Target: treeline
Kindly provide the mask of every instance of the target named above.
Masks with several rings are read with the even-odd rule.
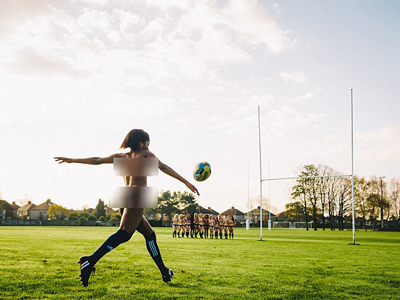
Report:
[[[197,211],[198,207],[197,201],[193,193],[176,191],[174,192],[168,191],[161,191],[158,196],[158,206],[155,208],[149,208],[144,211],[145,216],[149,219],[155,219],[157,213],[161,216],[167,216],[171,221],[174,214],[179,213],[189,213],[193,214]],[[108,209],[103,201],[100,198],[95,208],[91,213],[87,212],[79,212],[72,211],[60,205],[51,206],[48,211],[48,217],[51,219],[63,219],[87,221],[118,221],[121,219],[121,215],[117,212]]]
[[[300,178],[295,180],[295,184],[292,188],[291,195],[294,202],[286,204],[286,214],[290,221],[294,222],[298,221],[303,222],[313,221],[315,225],[313,230],[317,230],[318,224],[321,224],[324,230],[326,225],[332,230],[338,229],[343,231],[346,220],[351,222],[352,210],[352,182],[351,177],[347,176],[336,170],[326,165],[320,165],[316,166],[311,164],[304,166],[299,176],[309,178]],[[378,228],[383,229],[389,229],[388,223],[394,223],[398,224],[400,216],[400,179],[392,179],[388,182],[384,177],[380,177],[374,176],[369,179],[354,176],[354,193],[356,224],[361,228],[374,230]]]
[[[49,207],[48,214],[48,219],[57,219],[61,220],[65,219],[74,220],[81,220],[82,222],[89,221],[109,221],[116,222],[120,221],[121,217],[118,213],[112,210],[107,210],[105,204],[103,200],[99,199],[98,203],[93,211],[75,212],[77,211],[70,210],[60,205],[54,205]]]
[[[170,223],[175,214],[187,213],[194,214],[197,210],[199,206],[196,199],[194,194],[186,191],[182,192],[180,191],[176,191],[172,192],[169,190],[163,191],[163,190],[159,193],[158,200],[158,204],[157,208],[151,209],[145,209],[145,215],[151,217],[158,213],[162,216],[167,216]]]

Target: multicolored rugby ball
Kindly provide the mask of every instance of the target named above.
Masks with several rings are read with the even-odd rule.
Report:
[[[193,173],[193,176],[196,181],[204,181],[210,177],[211,173],[211,167],[209,163],[207,162],[201,162],[197,164]]]

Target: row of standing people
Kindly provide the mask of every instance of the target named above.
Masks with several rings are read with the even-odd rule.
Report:
[[[177,236],[180,238],[186,236],[186,237],[197,238],[198,234],[202,238],[218,238],[222,239],[223,235],[228,240],[228,234],[230,239],[234,237],[234,226],[236,225],[236,221],[232,215],[228,216],[219,214],[220,215],[214,217],[212,214],[208,215],[208,214],[197,213],[193,214],[193,216],[189,213],[185,214],[175,214],[173,221],[173,237]]]

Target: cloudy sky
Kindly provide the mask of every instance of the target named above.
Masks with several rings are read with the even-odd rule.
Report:
[[[11,202],[30,197],[38,204],[50,198],[55,202],[71,208],[94,206],[99,198],[108,201],[113,188],[122,181],[112,173],[112,165],[95,166],[72,164],[55,164],[53,156],[81,157],[104,156],[116,153],[126,133],[134,128],[144,128],[151,136],[150,148],[162,161],[193,182],[192,173],[195,163],[208,160],[212,167],[212,175],[207,181],[196,184],[201,193],[198,203],[221,211],[233,206],[245,211],[248,192],[248,166],[250,162],[250,198],[258,197],[259,167],[257,118],[257,107],[261,106],[261,125],[263,178],[294,176],[303,164],[326,164],[346,174],[351,174],[350,89],[354,89],[355,113],[355,173],[361,176],[400,177],[400,135],[399,115],[400,41],[399,1],[311,1],[307,0],[297,1],[126,1],[88,0],[30,1],[4,0],[0,3],[0,188],[3,198]],[[277,182],[264,185],[264,193],[271,196],[272,204],[280,211],[289,200],[287,182]],[[185,190],[185,186],[161,173],[157,181],[158,189]]]

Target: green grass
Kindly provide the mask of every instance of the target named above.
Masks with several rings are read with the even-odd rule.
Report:
[[[277,229],[270,232],[264,231],[264,241],[258,241],[259,232],[256,228],[249,231],[237,228],[234,240],[172,239],[170,228],[155,228],[158,242],[166,266],[174,270],[175,276],[169,286],[163,282],[158,270],[147,251],[143,237],[138,233],[127,243],[121,245],[98,262],[96,274],[91,280],[87,288],[80,286],[78,280],[79,266],[76,262],[80,255],[91,254],[117,228],[103,227],[0,227],[0,248],[1,252],[0,277],[0,299],[400,299],[400,232],[368,232],[360,231],[356,233],[359,246],[348,245],[352,240],[351,232],[314,231]]]

